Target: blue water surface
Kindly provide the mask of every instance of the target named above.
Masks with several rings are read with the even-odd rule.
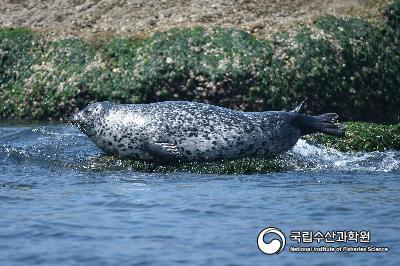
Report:
[[[180,173],[142,173],[126,167],[119,167],[117,162],[111,167],[93,166],[91,162],[102,154],[85,135],[65,124],[53,125],[3,125],[0,130],[0,265],[343,265],[398,265],[400,258],[400,153],[395,151],[349,154],[314,146],[302,141],[286,156],[297,166],[282,173],[244,175],[223,175]],[[354,246],[383,246],[391,249],[386,253],[294,253],[289,251],[289,246],[297,244],[289,239],[290,230],[371,230],[371,244],[347,243]],[[287,246],[279,255],[265,255],[257,248],[257,236],[262,229],[270,226],[278,227],[286,234]]]

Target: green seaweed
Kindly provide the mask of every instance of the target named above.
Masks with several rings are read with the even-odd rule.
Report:
[[[136,171],[147,172],[165,173],[172,172],[185,172],[207,174],[249,174],[260,173],[281,172],[286,171],[292,167],[288,163],[281,159],[261,159],[249,158],[234,160],[225,160],[213,162],[190,162],[170,164],[162,164],[154,162],[139,161],[126,158],[120,158],[113,156],[103,156],[89,161],[85,167],[92,170],[101,169],[131,169]]]
[[[50,39],[44,35],[25,29],[0,29],[0,113],[2,118],[33,119],[58,119],[66,117],[93,101],[109,100],[124,103],[144,103],[167,100],[189,100],[211,103],[226,107],[248,111],[282,110],[291,108],[304,98],[309,98],[307,109],[311,113],[336,112],[344,120],[351,120],[400,123],[400,68],[399,35],[400,0],[396,0],[384,11],[381,24],[374,25],[361,19],[327,16],[317,19],[314,24],[296,31],[276,33],[270,40],[261,40],[242,30],[219,28],[209,29],[197,28],[172,29],[166,32],[156,33],[144,40],[120,37],[105,41],[89,42],[73,37]]]
[[[388,37],[393,44],[399,48],[400,48],[400,1],[398,0],[394,0],[393,3],[386,7],[383,13],[384,17],[384,28],[386,36]]]
[[[345,137],[339,138],[320,134],[309,137],[307,139],[344,152],[353,151],[353,152],[364,151],[370,152],[375,151],[396,150],[400,150],[400,124],[392,125],[386,125],[370,123],[354,122],[346,122],[346,133]]]
[[[18,116],[18,109],[25,108],[21,106],[13,106],[11,102],[14,98],[20,99],[24,97],[23,80],[27,78],[32,74],[31,67],[35,59],[32,53],[35,42],[35,38],[32,32],[23,28],[17,28],[15,29],[4,29],[0,30],[0,115],[3,117],[7,117]]]

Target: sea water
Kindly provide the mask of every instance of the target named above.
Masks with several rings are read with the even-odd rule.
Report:
[[[336,265],[340,264],[365,265],[397,265],[400,260],[400,151],[361,153],[342,153],[300,140],[293,150],[284,155],[293,167],[279,173],[243,175],[223,175],[176,172],[164,173],[143,173],[115,162],[104,166],[95,161],[104,154],[83,134],[66,124],[52,125],[2,125],[0,131],[0,265]],[[298,243],[290,239],[291,231],[318,231],[325,232],[334,231],[370,231],[369,243]],[[258,234],[266,227],[276,227],[286,235],[286,246],[281,253],[272,255],[262,254],[257,245]],[[290,252],[290,246],[316,246],[389,247],[389,252]]]

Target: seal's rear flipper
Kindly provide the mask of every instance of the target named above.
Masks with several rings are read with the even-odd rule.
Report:
[[[317,116],[299,115],[297,117],[297,123],[300,129],[301,129],[302,135],[306,135],[319,132],[330,135],[337,136],[345,136],[345,126],[340,124],[336,123],[337,121],[338,115],[334,113],[328,113],[321,115]]]

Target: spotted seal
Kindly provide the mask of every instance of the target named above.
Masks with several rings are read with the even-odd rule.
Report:
[[[267,158],[274,157],[287,151],[293,147],[301,136],[318,132],[336,136],[344,135],[344,127],[336,123],[337,115],[330,113],[317,116],[311,116],[302,114],[304,102],[294,110],[290,112],[277,111],[261,112],[242,112],[202,103],[179,101],[167,101],[158,103],[144,104],[118,104],[110,102],[101,102],[93,103],[71,117],[71,122],[76,125],[101,149],[107,153],[130,157],[142,160],[165,161],[175,162],[180,161],[189,161],[231,159],[247,157],[258,157]]]

